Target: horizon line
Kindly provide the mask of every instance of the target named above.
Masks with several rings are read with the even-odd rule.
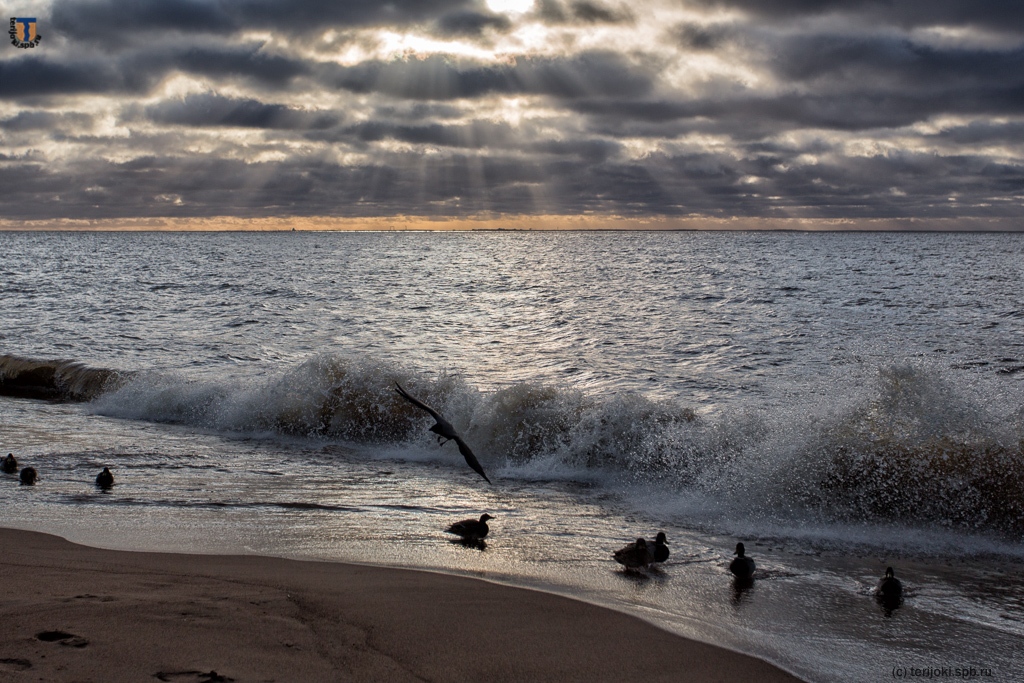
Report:
[[[506,232],[613,231],[687,231],[842,232],[1024,232],[1024,218],[996,217],[920,218],[774,218],[685,216],[555,215],[510,215],[451,217],[398,215],[385,217],[270,217],[242,218],[234,216],[190,217],[152,217],[89,219],[0,220],[0,231],[157,232],[356,232]]]

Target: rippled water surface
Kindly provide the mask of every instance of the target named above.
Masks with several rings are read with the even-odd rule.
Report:
[[[762,656],[814,681],[891,679],[893,667],[973,665],[993,670],[995,681],[1024,679],[1024,587],[1018,570],[1024,541],[1024,236],[1004,234],[610,233],[461,233],[117,234],[0,233],[0,375],[61,358],[115,371],[116,382],[82,374],[97,389],[88,402],[52,402],[0,396],[0,447],[41,470],[37,487],[0,486],[5,522],[107,547],[274,554],[437,569],[563,592],[642,615],[672,630]],[[425,429],[432,423],[393,392],[396,380],[441,410],[465,436],[496,485],[490,486],[465,466],[453,443],[440,448]],[[619,572],[609,554],[625,542],[664,529],[673,555],[663,568],[636,577]],[[442,531],[449,522],[485,511],[496,517],[484,552],[451,544]],[[872,599],[873,584],[890,563],[908,586],[905,604],[888,615]],[[760,567],[753,588],[738,590],[725,571],[735,540],[744,540]],[[101,466],[111,466],[119,483],[105,495],[90,483]]]

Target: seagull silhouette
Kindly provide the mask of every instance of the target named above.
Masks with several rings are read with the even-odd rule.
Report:
[[[487,482],[491,483],[479,462],[469,447],[449,422],[434,409],[409,394],[401,385],[396,382],[397,392],[409,402],[427,412],[435,419],[436,423],[428,429],[438,435],[438,440],[441,445],[451,440],[455,441],[460,452],[464,457],[468,465],[483,477]]]

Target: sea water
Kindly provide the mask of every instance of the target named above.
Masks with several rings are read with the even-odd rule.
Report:
[[[41,472],[35,488],[0,478],[1,523],[109,548],[342,560],[450,572],[567,594],[635,614],[675,632],[760,656],[812,681],[889,679],[912,670],[971,672],[980,680],[1024,680],[1024,319],[1024,234],[733,233],[703,232],[538,233],[510,231],[482,233],[0,233],[0,456],[9,451]],[[452,443],[441,446],[427,429],[433,422],[393,391],[396,382],[443,413],[471,444],[494,486],[469,469]],[[624,573],[610,555],[626,542],[665,530],[673,556],[664,566],[641,573]],[[486,512],[494,516],[485,550],[452,543],[443,531],[449,523]],[[889,564],[904,582],[907,598],[894,612],[879,608],[871,592]],[[736,586],[726,568],[738,540],[759,565],[752,587]],[[118,484],[104,493],[92,481],[104,465],[112,468]]]

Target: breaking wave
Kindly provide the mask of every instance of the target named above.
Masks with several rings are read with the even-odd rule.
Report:
[[[64,401],[88,401],[119,386],[130,377],[132,373],[93,367],[71,360],[37,360],[11,355],[0,355],[0,395],[24,398]]]
[[[817,522],[897,524],[932,530],[960,530],[1018,540],[1024,535],[1024,412],[1019,398],[986,401],[975,392],[963,390],[939,369],[913,365],[880,368],[867,381],[832,382],[804,405],[762,402],[729,413],[704,416],[688,406],[629,393],[594,395],[572,388],[522,383],[484,394],[453,373],[430,378],[404,368],[368,359],[323,354],[274,376],[197,381],[174,374],[90,370],[79,364],[3,358],[3,381],[7,387],[8,368],[20,364],[22,386],[29,372],[37,372],[40,386],[59,386],[61,397],[92,398],[91,410],[107,416],[192,425],[217,431],[326,440],[421,451],[434,447],[428,417],[394,392],[396,381],[447,416],[473,447],[486,469],[512,479],[582,479],[621,490],[646,491],[670,508],[714,508],[716,515],[783,523]]]

